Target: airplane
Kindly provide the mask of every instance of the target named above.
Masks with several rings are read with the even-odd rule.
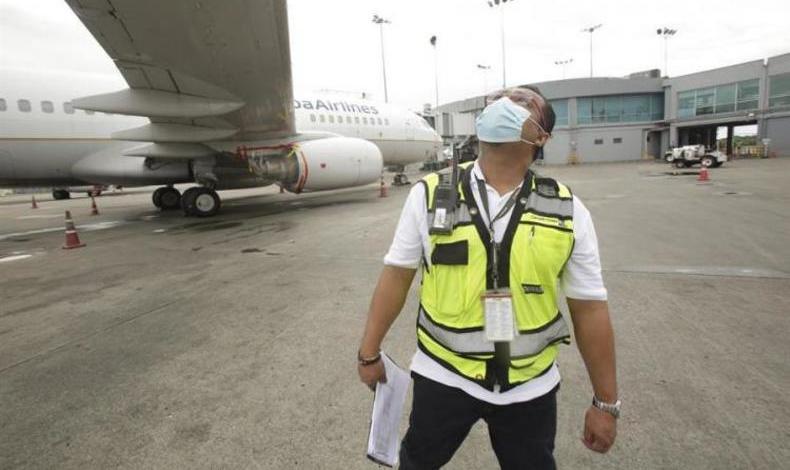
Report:
[[[54,186],[53,197],[66,197],[64,187],[96,184],[130,186],[164,185],[152,193],[153,204],[162,209],[182,208],[187,216],[212,216],[219,211],[221,203],[217,190],[268,186],[274,184],[295,193],[343,188],[368,184],[380,178],[385,165],[396,171],[395,183],[405,182],[404,166],[433,157],[441,150],[441,139],[422,117],[399,106],[333,95],[293,97],[285,0],[205,0],[201,2],[141,0],[85,1],[65,0],[114,61],[128,87],[116,92],[117,79],[87,74],[23,71],[5,68],[0,71],[0,186]],[[198,183],[181,194],[173,184]]]

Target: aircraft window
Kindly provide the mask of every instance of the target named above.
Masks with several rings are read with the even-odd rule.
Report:
[[[386,117],[384,120],[385,125],[389,126],[390,124],[388,119]]]
[[[319,121],[322,123],[326,122],[325,121],[325,115],[321,114],[320,116],[319,114]]]
[[[54,106],[52,102],[50,101],[42,101],[41,104],[41,108],[43,112],[48,113],[53,113],[54,111]]]
[[[333,123],[335,122],[334,115],[329,115],[328,117],[329,123]]]
[[[360,118],[357,116],[355,116],[355,124],[360,124]]]
[[[352,117],[350,116],[346,116],[346,122],[347,124],[351,124],[352,122]]]
[[[367,117],[363,117],[363,124],[367,125],[368,124],[368,120]]]
[[[29,100],[25,99],[19,99],[17,103],[18,105],[18,110],[22,112],[30,112],[31,110],[31,104]]]
[[[311,122],[316,122],[316,118],[315,114],[310,114],[310,118]]]
[[[377,123],[378,125],[382,125],[383,124],[381,118],[377,118]]]
[[[69,102],[64,102],[63,105],[63,109],[64,113],[69,114],[74,114],[75,111],[71,103]]]
[[[90,115],[92,115],[96,112],[92,110],[84,110],[85,114]]]
[[[0,98],[0,111],[6,111],[7,107],[6,101],[4,98]]]

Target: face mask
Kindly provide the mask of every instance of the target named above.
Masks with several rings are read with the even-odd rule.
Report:
[[[532,145],[536,144],[521,138],[523,124],[528,120],[532,121],[539,129],[545,133],[542,127],[532,118],[529,110],[516,104],[509,97],[503,97],[488,105],[476,119],[476,130],[479,141],[497,143],[522,141]]]

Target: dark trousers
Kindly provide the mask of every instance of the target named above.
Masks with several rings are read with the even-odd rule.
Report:
[[[414,381],[413,403],[407,432],[402,443],[400,453],[400,470],[417,470],[438,469],[449,461],[466,437],[472,426],[481,418],[487,423],[492,446],[502,469],[556,469],[553,454],[556,429],[556,388],[543,396],[527,402],[504,405],[493,405],[475,398],[456,388],[446,386],[413,373]]]

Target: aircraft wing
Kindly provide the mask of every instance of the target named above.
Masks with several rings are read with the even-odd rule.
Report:
[[[287,9],[284,0],[65,0],[115,63],[130,87],[125,90],[73,100],[75,107],[103,112],[144,116],[150,119],[150,124],[112,134],[114,139],[151,142],[144,150],[148,155],[163,158],[189,158],[209,154],[211,150],[202,143],[224,140],[253,140],[285,137],[295,134]]]

